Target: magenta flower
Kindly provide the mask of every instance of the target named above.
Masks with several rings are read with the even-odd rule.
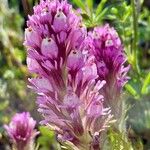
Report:
[[[44,119],[41,123],[48,126],[53,130],[56,131],[58,140],[69,145],[74,149],[77,148],[80,150],[91,149],[95,147],[99,147],[100,136],[101,132],[107,128],[112,119],[109,108],[103,108],[103,96],[99,93],[106,81],[102,80],[98,80],[97,69],[92,57],[88,55],[88,49],[86,41],[87,37],[87,33],[86,29],[82,24],[81,18],[77,12],[74,12],[71,5],[65,0],[55,0],[51,1],[47,0],[41,0],[40,4],[34,7],[34,13],[31,17],[30,15],[27,24],[28,27],[25,32],[25,41],[24,43],[28,51],[27,64],[30,72],[38,74],[36,78],[29,79],[30,84],[29,87],[36,91],[39,94],[37,102],[39,107],[38,111],[43,115]]]
[[[121,43],[121,41],[115,29],[106,24],[105,26],[99,27],[94,28],[93,32],[90,32],[89,35],[88,43],[90,43],[91,42],[93,46],[90,50],[91,54],[95,56],[95,62],[97,67],[98,73],[98,78],[99,80],[103,80],[107,81],[103,89],[103,94],[105,98],[105,99],[104,103],[106,107],[111,107],[112,111],[116,118],[116,119],[120,119],[117,117],[120,116],[122,111],[120,97],[122,89],[122,88],[128,80],[129,79],[126,75],[129,69],[129,66],[125,67],[126,58],[125,55],[123,47]]]
[[[12,119],[9,125],[6,125],[4,126],[9,136],[13,143],[14,148],[17,150],[32,150],[31,146],[33,146],[32,143],[34,138],[37,134],[36,130],[34,129],[36,124],[36,121],[34,120],[33,119],[28,112],[22,112],[24,113],[19,113],[15,114],[15,115]]]

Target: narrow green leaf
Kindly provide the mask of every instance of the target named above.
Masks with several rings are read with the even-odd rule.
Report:
[[[133,150],[132,147],[132,146],[129,140],[126,139],[124,133],[120,132],[116,130],[117,131],[112,131],[114,130],[110,128],[108,132],[108,142],[109,142],[108,146],[109,146],[108,148],[112,150]]]
[[[130,16],[131,16],[132,11],[131,10],[133,9],[129,8],[128,9],[124,15],[123,17],[123,21],[127,21],[125,20]]]
[[[86,8],[84,2],[81,0],[72,0],[72,2],[85,11],[86,11]]]
[[[53,138],[54,134],[50,129],[44,126],[40,126],[39,129],[39,130],[41,134],[50,138]]]
[[[136,96],[138,95],[137,91],[129,84],[126,84],[125,87],[126,89],[131,95]]]
[[[97,7],[96,12],[96,16],[98,16],[101,12],[103,10],[104,6],[107,1],[108,0],[101,0],[101,1]]]
[[[90,10],[94,9],[93,8],[93,0],[86,0],[86,2]]]
[[[142,94],[147,94],[148,92],[148,86],[150,86],[150,72],[149,72],[146,77],[143,84],[141,91]]]
[[[109,8],[105,8],[98,16],[97,14],[96,21],[97,22],[99,22],[97,23],[101,22],[101,19],[102,21],[104,17],[107,12],[108,12]]]

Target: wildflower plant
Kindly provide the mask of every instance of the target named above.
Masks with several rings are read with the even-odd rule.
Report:
[[[34,140],[35,136],[39,133],[35,130],[36,121],[34,120],[33,119],[28,112],[24,112],[22,113],[18,113],[14,115],[9,125],[6,125],[4,126],[12,142],[13,146],[13,150],[34,150]]]
[[[74,150],[99,150],[101,147],[101,142],[103,138],[102,133],[106,132],[109,126],[120,118],[120,111],[122,108],[120,100],[120,96],[122,88],[129,78],[126,75],[130,67],[123,67],[126,60],[121,41],[116,31],[108,25],[105,25],[101,27],[96,27],[88,32],[80,14],[75,10],[72,7],[66,0],[41,0],[39,4],[34,7],[34,14],[30,16],[27,22],[27,27],[25,31],[25,40],[24,44],[27,50],[28,55],[27,58],[27,65],[30,72],[36,74],[36,77],[29,79],[29,87],[38,93],[37,103],[39,108],[37,109],[42,115],[44,119],[40,123],[47,126],[51,129],[55,131],[57,136],[58,141]]]
[[[121,112],[126,110],[122,110],[123,108],[121,99],[122,89],[124,85],[125,85],[129,78],[127,74],[129,70],[130,66],[125,66],[126,58],[123,45],[119,36],[115,29],[107,24],[101,27],[95,27],[93,31],[89,33],[89,35],[92,41],[93,47],[92,51],[90,53],[95,56],[95,61],[98,73],[98,78],[99,80],[103,80],[107,81],[103,88],[102,93],[104,95],[105,99],[104,103],[105,107],[110,107],[113,115],[114,115],[115,119],[118,120],[122,119],[123,112]],[[118,125],[118,121],[117,122]]]

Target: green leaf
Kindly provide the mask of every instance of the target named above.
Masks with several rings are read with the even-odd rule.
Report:
[[[148,88],[150,85],[150,73],[148,73],[144,81],[141,91],[142,94],[148,94]]]
[[[138,94],[136,90],[129,84],[126,84],[125,87],[128,92],[132,95],[136,97]]]
[[[107,1],[108,0],[101,0],[101,1],[97,7],[96,12],[96,16],[98,16],[101,12],[104,7],[104,6]]]
[[[93,0],[86,0],[86,2],[90,10],[94,9],[93,8]]]
[[[41,134],[50,138],[53,138],[54,137],[54,133],[47,127],[41,126],[39,128]]]
[[[50,128],[43,126],[41,126],[39,127],[40,135],[37,140],[38,145],[41,147],[40,150],[49,150],[50,146],[54,146],[55,145],[56,147],[56,142],[54,136],[54,132],[49,129]]]
[[[127,21],[126,20],[130,15],[131,17],[132,10],[129,6],[128,9],[124,15],[123,16],[123,21]]]
[[[43,145],[47,146],[46,145],[50,142],[50,139],[45,136],[42,136],[38,138],[38,144]]]
[[[72,0],[72,2],[85,11],[86,11],[86,8],[84,2],[81,0]]]
[[[100,23],[103,19],[106,13],[108,12],[109,8],[105,8],[96,18],[96,22]]]
[[[124,133],[122,133],[118,131],[113,131],[111,128],[108,133],[108,135],[109,145],[112,150],[133,150],[132,147],[131,142],[130,144],[129,140],[126,139]]]

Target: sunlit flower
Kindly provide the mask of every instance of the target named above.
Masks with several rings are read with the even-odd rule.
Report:
[[[50,127],[51,129],[56,131],[58,140],[69,145],[72,145],[80,150],[88,149],[96,144],[99,148],[99,143],[94,143],[100,140],[100,133],[108,127],[112,119],[112,115],[110,113],[110,108],[103,108],[104,97],[98,92],[100,92],[105,82],[104,80],[98,80],[97,69],[92,57],[88,55],[86,40],[87,36],[87,32],[82,22],[81,18],[77,12],[73,11],[72,6],[65,0],[55,0],[51,1],[47,0],[45,1],[41,0],[40,4],[34,7],[34,13],[31,17],[30,15],[27,24],[28,27],[25,32],[25,40],[24,45],[26,46],[28,53],[27,62],[28,68],[31,73],[36,73],[38,77],[29,79],[30,84],[29,87],[36,91],[39,94],[37,102],[39,107],[38,111],[43,115],[44,119],[41,123]]]

